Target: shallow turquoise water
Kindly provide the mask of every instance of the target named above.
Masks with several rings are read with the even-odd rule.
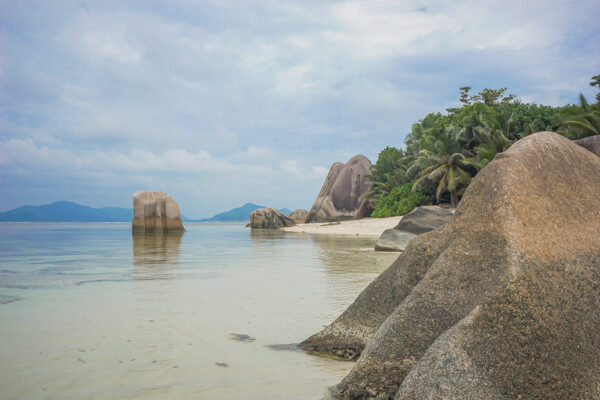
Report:
[[[328,387],[338,382],[353,367],[351,363],[324,359],[293,350],[277,350],[299,342],[330,322],[346,308],[369,282],[392,262],[396,255],[372,251],[374,240],[249,230],[238,224],[187,224],[185,235],[149,235],[132,237],[129,224],[0,224],[0,399],[102,399],[123,398],[156,399],[318,399],[324,396]],[[256,340],[243,342],[233,340],[232,333],[247,334]]]

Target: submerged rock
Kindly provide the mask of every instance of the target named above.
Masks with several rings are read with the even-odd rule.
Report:
[[[369,190],[371,183],[365,176],[370,173],[369,168],[372,164],[364,155],[356,155],[345,164],[337,162],[332,165],[324,183],[310,211],[306,222],[326,222],[344,220],[369,216],[370,212],[369,202],[361,197]]]
[[[339,399],[377,398],[415,399],[508,399],[512,398],[551,399],[590,399],[600,397],[600,227],[600,158],[556,133],[540,132],[520,140],[481,171],[469,186],[451,221],[438,229],[415,237],[394,263],[368,286],[345,312],[330,325],[301,344],[304,349],[360,358],[342,382],[332,389],[332,398]]]
[[[308,215],[308,211],[303,209],[297,209],[288,215],[288,217],[298,224],[305,223],[307,219]]]
[[[250,228],[255,229],[276,229],[284,227],[294,226],[295,222],[294,221],[277,210],[270,207],[254,210],[250,215]]]
[[[252,342],[256,339],[246,334],[231,333],[230,335],[232,339],[237,341],[244,342]]]
[[[134,214],[132,225],[132,230],[134,233],[153,232],[181,232],[185,231],[182,222],[179,207],[177,203],[171,196],[161,191],[156,191],[142,190],[134,193],[132,197]]]

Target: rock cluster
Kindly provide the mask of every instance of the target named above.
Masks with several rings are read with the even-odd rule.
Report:
[[[278,229],[284,227],[294,226],[296,223],[290,218],[275,209],[270,207],[254,210],[250,215],[250,223],[247,225],[252,229]]]
[[[346,164],[339,162],[334,163],[331,167],[324,183],[310,211],[306,222],[327,222],[345,220],[356,218],[360,218],[369,216],[371,211],[369,204],[362,196],[369,190],[371,183],[365,176],[370,173],[369,168],[372,165],[369,159],[362,155],[356,155],[349,160]]]
[[[394,228],[384,231],[377,241],[375,246],[375,250],[380,251],[404,251],[409,241],[417,235],[436,229],[450,221],[453,216],[453,211],[448,209],[437,206],[421,206],[406,214]]]
[[[134,193],[132,198],[134,215],[132,225],[132,230],[134,233],[155,232],[181,232],[185,231],[182,222],[179,207],[176,201],[169,195],[161,191],[142,190]]]
[[[301,344],[304,349],[359,359],[350,373],[331,392],[334,399],[394,398],[398,399],[596,399],[600,397],[600,233],[600,158],[560,135],[542,131],[522,139],[484,168],[471,183],[450,222],[437,229],[415,237],[395,262],[366,288],[342,315],[322,331]]]
[[[308,217],[308,211],[304,209],[297,209],[288,215],[288,217],[298,224],[305,223]]]

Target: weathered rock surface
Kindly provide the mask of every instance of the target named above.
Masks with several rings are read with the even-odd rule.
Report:
[[[417,236],[393,264],[369,285],[340,317],[322,331],[301,344],[304,349],[330,353],[351,358],[361,355],[352,371],[331,392],[335,399],[382,398],[411,399],[591,399],[600,397],[600,188],[600,158],[560,135],[542,131],[522,139],[483,169],[469,186],[451,221],[436,230]]]
[[[421,206],[406,214],[394,228],[384,231],[375,244],[375,251],[404,251],[409,241],[417,235],[436,229],[451,220],[454,214],[452,210],[447,209],[437,206]]]
[[[134,193],[132,198],[134,214],[132,225],[132,231],[137,233],[146,232],[181,232],[185,231],[182,222],[179,207],[176,201],[169,195],[161,191],[142,190]]]
[[[422,206],[417,208],[403,216],[399,223],[394,228],[394,229],[405,232],[409,232],[418,235],[438,228],[452,219],[454,212],[451,210],[437,206]]]
[[[596,136],[592,136],[574,141],[578,145],[583,147],[600,157],[600,135],[594,135]]]
[[[409,241],[417,235],[407,232],[403,232],[396,229],[386,229],[377,240],[375,246],[375,251],[404,251]]]
[[[308,211],[303,209],[297,209],[288,215],[288,217],[298,224],[305,223],[308,217]]]
[[[364,155],[356,155],[345,164],[337,162],[332,165],[325,181],[310,211],[306,222],[327,222],[352,219],[358,216],[360,218],[370,215],[370,209],[367,202],[361,196],[367,192],[372,183],[364,176],[370,173],[369,168],[372,164]]]
[[[251,229],[277,229],[297,225],[294,221],[277,210],[270,207],[254,210],[250,215],[250,222],[249,224]]]

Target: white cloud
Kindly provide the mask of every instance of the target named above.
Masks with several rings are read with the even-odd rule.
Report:
[[[0,157],[4,187],[18,181],[39,182],[42,176],[69,177],[62,185],[65,198],[88,178],[105,179],[107,187],[122,182],[169,185],[196,193],[217,189],[202,207],[222,208],[224,199],[261,201],[263,195],[287,206],[305,206],[318,190],[329,164],[360,152],[373,159],[385,145],[400,145],[411,124],[428,113],[456,104],[457,88],[468,83],[477,91],[485,87],[504,87],[528,100],[556,105],[575,100],[578,92],[591,93],[587,83],[600,64],[600,33],[596,20],[600,10],[598,1],[462,1],[382,0],[320,2],[238,1],[234,2],[173,0],[166,10],[148,2],[106,1],[89,4],[48,0],[32,8],[23,2],[0,3],[3,22],[0,31]],[[304,204],[285,204],[285,198],[303,198]],[[9,194],[18,203],[19,193]]]

